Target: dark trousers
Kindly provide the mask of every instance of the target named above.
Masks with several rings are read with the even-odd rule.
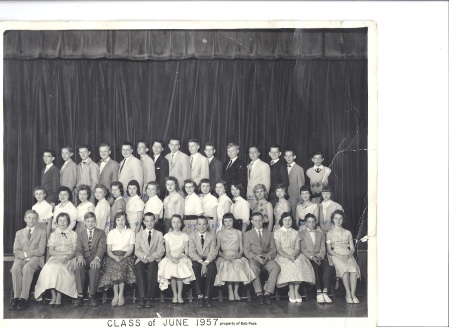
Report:
[[[86,270],[90,271],[89,272],[89,296],[95,296],[97,291],[100,275],[100,268],[91,268],[90,265],[95,258],[96,257],[92,256],[88,258],[84,258],[86,263],[84,266],[77,265],[75,271],[75,280],[77,293],[82,295],[85,283],[85,278]],[[100,266],[101,268],[101,263]]]
[[[158,287],[157,277],[158,267],[158,262],[156,261],[145,263],[139,261],[136,265],[135,271],[137,286],[139,294],[140,299],[153,299],[155,292]]]
[[[202,266],[199,262],[193,260],[192,265],[196,280],[194,282],[196,290],[199,295],[203,295],[208,298],[210,298],[210,293],[217,273],[217,269],[215,261],[210,262],[207,266],[207,276],[201,276],[201,272]],[[207,260],[204,257],[203,260]]]
[[[314,272],[316,280],[316,289],[329,289],[329,275],[330,271],[328,262],[326,259],[322,259],[324,260],[321,260],[321,265],[317,265],[314,261],[310,260],[310,262],[312,265]]]

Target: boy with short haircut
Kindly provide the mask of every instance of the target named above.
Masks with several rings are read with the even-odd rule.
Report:
[[[126,193],[128,187],[128,183],[132,180],[136,180],[139,184],[141,191],[143,188],[143,171],[142,166],[140,160],[136,158],[133,154],[133,144],[127,141],[123,142],[121,150],[122,152],[123,160],[119,163],[118,179],[123,185],[124,189]],[[124,198],[127,198],[126,194]]]
[[[207,158],[209,165],[209,178],[211,190],[211,193],[215,194],[215,185],[216,181],[222,178],[222,169],[223,169],[221,161],[214,157],[214,155],[216,151],[214,143],[210,142],[209,142],[207,143],[206,143],[204,148],[204,152]]]
[[[161,155],[164,150],[164,142],[160,139],[154,139],[152,146],[153,155],[152,160],[153,158],[155,169],[156,181],[159,185],[160,189],[159,197],[162,201],[165,197],[166,193],[165,180],[169,175],[169,165],[168,160]]]
[[[281,153],[279,145],[271,145],[269,155],[271,157],[270,168],[270,181],[269,198],[268,198],[274,209],[278,200],[276,193],[276,185],[282,184],[287,187],[289,186],[289,179],[287,170],[287,166],[283,158],[280,157],[282,153]]]
[[[102,143],[99,147],[99,152],[101,159],[97,164],[99,168],[99,184],[105,185],[110,191],[112,182],[118,181],[118,174],[119,166],[118,162],[110,158],[111,150],[111,146],[106,143]],[[110,202],[111,206],[113,204]],[[113,203],[113,199],[112,200]]]
[[[90,186],[93,191],[98,183],[99,183],[99,169],[96,163],[90,158],[91,150],[89,146],[85,144],[83,144],[78,147],[79,154],[82,160],[78,165],[77,179],[77,183],[76,187],[78,188],[82,184]],[[91,203],[95,203],[95,198],[93,192],[92,193],[90,199]]]
[[[208,219],[204,216],[199,216],[196,228],[189,236],[189,256],[192,261],[192,266],[195,276],[195,282],[194,282],[198,295],[198,306],[203,307],[212,307],[210,300],[211,300],[211,291],[217,272],[215,260],[218,254],[218,250],[216,246],[216,238],[214,233],[207,231],[208,223]]]
[[[188,147],[191,154],[189,157],[190,165],[190,169],[191,179],[193,179],[198,186],[200,183],[201,179],[209,179],[209,164],[207,158],[202,155],[199,151],[200,147],[200,141],[196,139],[191,139],[188,143]]]
[[[53,209],[58,199],[58,190],[60,186],[60,172],[58,168],[54,166],[53,161],[55,160],[56,154],[54,150],[45,149],[42,154],[44,162],[46,166],[42,171],[41,178],[41,186],[45,189],[47,196],[47,201],[51,204]]]
[[[190,178],[190,161],[188,156],[180,150],[180,139],[176,137],[171,137],[169,143],[170,153],[166,155],[166,159],[168,160],[169,164],[169,176],[173,176],[177,178],[181,189],[184,185],[184,181]]]
[[[67,145],[62,147],[61,151],[61,155],[64,161],[64,163],[60,171],[60,185],[68,187],[72,191],[72,193],[76,185],[77,179],[77,165],[72,159],[74,152],[73,148]]]
[[[89,300],[90,306],[96,307],[98,305],[95,297],[101,272],[101,263],[106,251],[106,235],[104,231],[95,227],[96,223],[96,214],[89,212],[84,215],[84,224],[86,229],[84,229],[78,232],[76,248],[76,257],[77,259],[75,273],[75,280],[78,296],[74,303],[74,307],[78,307],[82,305],[83,301],[83,291],[85,283],[85,274],[87,269],[89,272]]]
[[[326,255],[325,236],[322,232],[316,230],[316,217],[310,213],[305,216],[306,224],[306,229],[299,232],[301,240],[301,252],[309,259],[315,273],[317,296],[317,303],[332,303],[332,300],[328,297],[327,292],[329,284],[329,266]]]
[[[158,274],[158,264],[165,253],[164,239],[162,233],[154,229],[155,222],[155,217],[152,212],[145,213],[143,222],[145,226],[145,229],[141,229],[136,236],[135,250],[135,254],[137,258],[135,266],[136,268],[136,280],[140,299],[138,303],[138,308],[150,308],[154,307],[153,302],[155,292],[158,287],[157,272]]]
[[[288,192],[289,196],[289,200],[291,208],[296,208],[297,204],[301,201],[300,196],[300,188],[305,185],[304,169],[295,162],[296,156],[295,152],[291,149],[286,149],[284,153],[284,158],[287,164],[287,169],[289,180]],[[292,210],[293,218],[296,219],[296,210]]]
[[[321,193],[323,200],[318,206],[318,224],[325,235],[333,226],[331,219],[332,213],[337,210],[343,210],[342,206],[338,203],[332,200],[331,201],[332,189],[326,185],[322,187]]]
[[[44,255],[47,238],[46,233],[42,228],[35,228],[39,218],[37,211],[31,210],[27,210],[23,218],[26,223],[26,227],[16,232],[13,248],[13,252],[15,258],[11,271],[13,285],[14,297],[10,307],[11,310],[20,310],[26,308],[29,295],[30,288],[34,273],[39,267],[44,267]]]
[[[319,203],[319,197],[321,190],[324,185],[328,185],[328,179],[331,173],[331,169],[327,167],[323,166],[324,159],[324,155],[321,151],[317,151],[312,154],[312,159],[311,159],[314,164],[315,165],[307,170],[306,174],[310,181],[310,185],[314,198],[311,202]]]
[[[142,166],[143,174],[143,184],[142,193],[146,195],[146,190],[148,183],[156,180],[155,167],[153,159],[147,154],[149,150],[147,142],[143,140],[139,140],[137,144],[137,151],[140,157],[140,161]]]
[[[45,200],[46,194],[45,189],[41,186],[36,186],[33,191],[34,196],[38,202],[31,208],[37,212],[39,217],[38,222],[38,226],[44,230],[49,237],[51,228],[51,224],[47,223],[53,218],[52,206]]]

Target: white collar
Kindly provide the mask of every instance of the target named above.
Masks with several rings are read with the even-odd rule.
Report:
[[[233,162],[239,157],[234,157],[236,158],[230,159],[230,162],[234,163]]]
[[[200,156],[200,153],[198,152],[194,153],[196,154],[191,154],[191,157],[195,159],[199,154]]]
[[[207,231],[203,233],[200,233],[198,230],[198,237],[199,235],[200,239],[202,234],[205,239],[206,235]]]
[[[146,233],[149,234],[151,232],[153,235],[154,229],[153,227],[151,230],[147,229],[145,229]]]
[[[260,162],[260,158],[255,159],[257,160],[251,161],[251,163],[250,163],[253,167],[259,160]]]
[[[154,154],[154,159],[156,160],[160,155],[161,154]]]
[[[171,154],[172,156],[176,156],[179,151],[178,149],[175,153],[171,152]]]
[[[281,159],[279,158],[275,159],[272,159],[270,162],[276,163]]]
[[[322,164],[319,166],[314,165],[314,169],[319,169],[317,168],[322,169],[324,168],[324,167]]]
[[[50,163],[46,165],[46,169],[49,169],[52,165],[53,167],[53,163]]]
[[[254,227],[254,228],[257,233],[261,232],[263,235],[263,227],[259,229],[258,229]]]
[[[293,167],[294,164],[295,166],[295,161],[293,161],[293,162],[289,164],[289,163],[286,164],[292,166],[289,168]]]
[[[95,231],[95,227],[91,230],[90,230],[86,228],[86,231],[89,237],[89,232],[92,231],[92,235],[93,235]]]
[[[105,159],[100,160],[102,161],[101,162],[107,163],[110,159],[110,157],[109,157]]]
[[[89,164],[90,164],[91,159],[89,156],[86,160],[82,160],[82,163]]]
[[[31,235],[33,233],[36,226],[37,225],[33,226],[32,228],[26,227],[27,229],[27,233],[29,229],[30,231],[31,229]]]
[[[207,158],[209,162],[209,163],[213,160],[214,156],[209,157],[211,158]]]

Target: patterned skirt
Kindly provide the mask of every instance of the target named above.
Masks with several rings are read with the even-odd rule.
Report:
[[[134,265],[135,257],[132,255],[118,262],[108,256],[105,258],[101,276],[99,282],[98,290],[105,290],[113,286],[114,283],[123,282],[127,284],[131,284],[136,283],[136,279],[135,274],[133,269]],[[117,256],[122,256],[127,253],[124,251],[112,251],[113,254]]]

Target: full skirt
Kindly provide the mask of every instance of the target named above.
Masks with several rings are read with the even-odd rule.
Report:
[[[250,267],[247,259],[243,257],[238,259],[229,260],[219,257],[216,261],[217,269],[217,273],[214,284],[216,286],[224,285],[226,281],[227,282],[242,282],[245,284],[247,284],[254,280],[256,277],[254,273]]]
[[[111,288],[115,283],[122,282],[128,284],[132,284],[136,283],[136,279],[135,274],[133,269],[134,265],[135,257],[131,255],[119,262],[116,261],[108,256],[104,260],[103,270],[99,282],[98,290],[105,290]],[[123,251],[113,251],[114,254],[118,256],[122,256],[127,252]]]
[[[160,289],[163,290],[167,289],[170,283],[169,281],[172,277],[181,278],[184,284],[190,284],[190,282],[195,280],[195,276],[190,259],[186,258],[179,259],[179,263],[175,264],[169,258],[164,258],[159,262],[158,269],[158,281]]]
[[[289,282],[306,282],[311,284],[315,284],[315,275],[311,264],[307,258],[302,254],[301,254],[293,261],[279,255],[276,256],[275,260],[281,266],[281,271],[279,275],[276,283],[278,288],[282,287],[287,286]]]

